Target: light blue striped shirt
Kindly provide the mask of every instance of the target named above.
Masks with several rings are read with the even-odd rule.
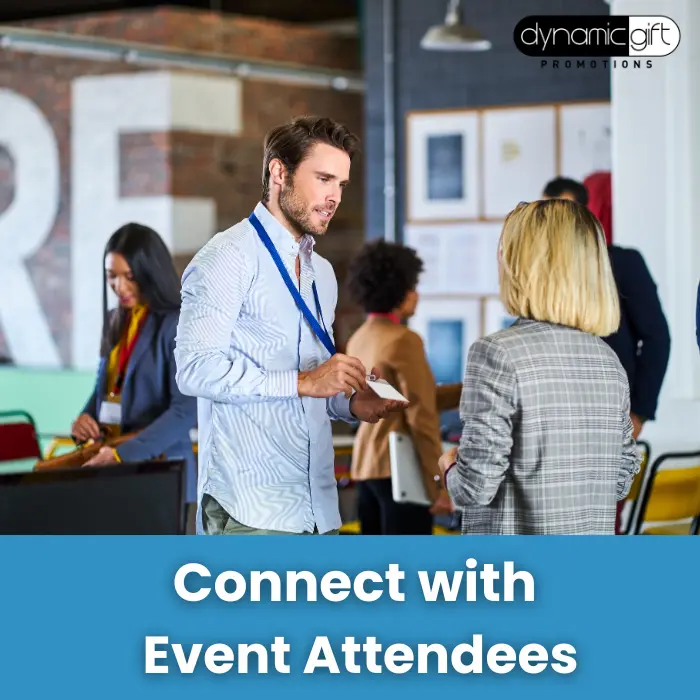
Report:
[[[331,357],[298,309],[273,260],[247,218],[213,237],[195,256],[186,269],[182,281],[182,306],[176,341],[177,383],[182,393],[198,397],[199,470],[197,531],[201,533],[201,503],[204,493],[213,496],[235,520],[250,527],[291,532],[324,532],[341,527],[330,419],[353,421],[348,400],[342,394],[327,400],[297,395],[298,372],[313,369]],[[270,237],[294,281],[297,255],[301,263],[300,292],[311,311],[317,313],[311,285],[315,279],[325,325],[331,335],[339,287],[331,264],[313,251],[314,239],[307,234],[299,243],[259,202],[254,211]]]

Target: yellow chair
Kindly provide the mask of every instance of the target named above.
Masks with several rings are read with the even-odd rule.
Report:
[[[635,534],[680,535],[700,535],[700,451],[692,452],[662,454],[653,463],[649,472],[649,477],[644,485],[639,499],[640,503],[638,516],[633,526]],[[661,469],[670,462],[685,462],[683,466]]]
[[[72,437],[68,436],[54,436],[44,452],[44,459],[47,460],[57,456],[59,450],[64,449],[68,452],[76,449],[76,444]]]
[[[449,536],[452,535],[461,535],[461,531],[457,530],[449,529],[440,525],[433,525],[433,535]]]

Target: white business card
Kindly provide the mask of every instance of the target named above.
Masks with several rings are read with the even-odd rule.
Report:
[[[367,380],[367,385],[379,396],[384,399],[404,402],[409,403],[408,399],[406,398],[386,381],[382,379],[376,380]]]

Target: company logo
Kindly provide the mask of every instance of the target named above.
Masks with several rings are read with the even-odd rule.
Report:
[[[664,16],[628,16],[605,15],[601,16],[529,16],[521,20],[514,29],[514,42],[519,51],[527,56],[543,58],[550,57],[619,57],[646,58],[663,57],[672,53],[680,44],[680,29],[672,19]]]

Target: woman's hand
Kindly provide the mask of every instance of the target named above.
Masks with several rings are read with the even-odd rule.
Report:
[[[632,436],[635,441],[638,439],[643,427],[644,421],[640,417],[633,413],[630,414],[633,427],[633,432]]]
[[[84,467],[111,464],[117,463],[117,460],[114,451],[111,447],[102,447],[97,454],[83,465]]]
[[[434,515],[446,515],[452,513],[454,510],[448,491],[441,490],[437,498],[430,509],[430,512]]]
[[[98,423],[90,415],[83,413],[73,422],[71,429],[71,435],[75,437],[78,441],[83,442],[92,439],[96,440],[100,438],[100,429]]]

